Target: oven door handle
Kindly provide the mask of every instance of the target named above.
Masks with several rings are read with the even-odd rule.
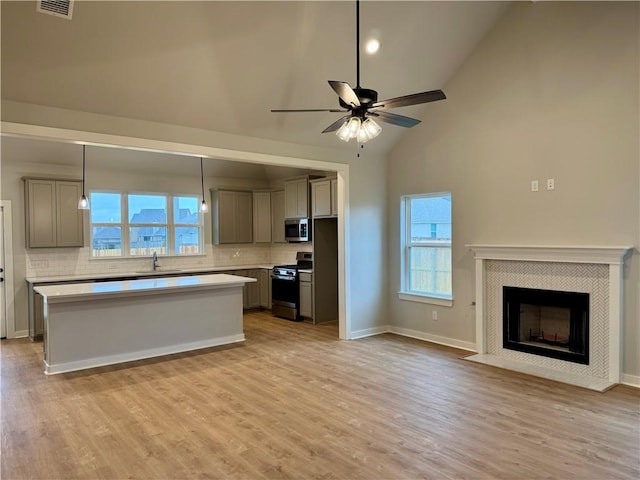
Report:
[[[295,282],[296,278],[295,276],[281,276],[272,274],[271,277],[273,279]]]

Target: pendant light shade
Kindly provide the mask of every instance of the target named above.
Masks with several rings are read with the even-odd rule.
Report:
[[[199,212],[204,213],[208,212],[208,206],[205,199],[204,192],[204,184],[203,163],[203,159],[204,158],[200,157],[201,175],[201,185],[202,201],[200,205]]]
[[[89,210],[90,206],[89,202],[85,194],[85,179],[86,175],[85,174],[86,170],[85,149],[86,147],[83,143],[83,159],[82,164],[83,168],[82,179],[82,195],[78,203],[78,209],[85,210]]]

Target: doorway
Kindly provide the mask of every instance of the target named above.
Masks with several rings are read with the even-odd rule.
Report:
[[[15,330],[13,288],[13,264],[12,241],[12,231],[11,202],[6,200],[1,200],[0,203],[0,331],[0,338],[15,338]]]

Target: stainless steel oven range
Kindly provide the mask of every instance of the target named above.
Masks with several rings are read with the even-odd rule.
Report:
[[[299,275],[298,269],[313,269],[313,254],[310,252],[298,252],[296,256],[297,262],[295,265],[289,265],[275,266],[272,270],[271,274],[272,290],[272,313],[276,316],[295,321],[300,321]]]

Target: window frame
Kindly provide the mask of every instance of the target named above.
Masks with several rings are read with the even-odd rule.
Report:
[[[101,189],[89,191],[89,199],[93,193],[99,193],[120,194],[120,200],[121,222],[115,223],[93,222],[89,221],[91,260],[126,259],[136,259],[145,258],[150,255],[134,255],[130,253],[131,248],[129,228],[138,227],[167,227],[167,253],[157,253],[161,257],[193,257],[206,255],[204,232],[205,227],[204,214],[197,208],[198,222],[191,224],[174,223],[174,199],[178,197],[195,198],[198,207],[200,200],[200,196],[192,194],[179,194],[159,192],[121,191]],[[144,195],[164,197],[166,202],[166,223],[130,223],[129,218],[129,195]],[[95,256],[93,246],[93,233],[94,227],[117,227],[121,229],[122,255]],[[198,229],[198,253],[175,253],[175,235],[176,227],[190,227]]]
[[[433,193],[411,194],[401,196],[400,209],[400,242],[401,250],[400,254],[401,258],[400,265],[400,290],[397,294],[401,300],[405,300],[450,307],[453,306],[453,267],[450,273],[450,280],[452,285],[450,294],[438,294],[434,292],[425,292],[410,290],[410,277],[411,273],[410,262],[411,248],[420,247],[448,247],[451,262],[452,264],[453,242],[453,232],[451,232],[451,239],[447,242],[426,240],[421,242],[411,242],[411,199],[427,198],[448,197],[451,203],[450,220],[451,229],[453,230],[452,207],[452,196],[451,192],[435,192]]]

